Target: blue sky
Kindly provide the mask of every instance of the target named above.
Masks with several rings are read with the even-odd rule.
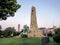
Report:
[[[4,21],[0,21],[0,25],[2,25],[3,29],[7,27],[11,27],[9,26],[14,27],[17,29],[17,25],[20,24],[22,29],[23,25],[28,24],[26,25],[30,26],[30,22],[31,10],[32,6],[35,6],[36,8],[36,13],[37,19],[38,27],[52,27],[54,25],[59,26],[60,24],[60,0],[17,0],[17,3],[21,5],[21,9],[20,7],[16,12],[14,17],[9,17],[6,21],[2,20]]]

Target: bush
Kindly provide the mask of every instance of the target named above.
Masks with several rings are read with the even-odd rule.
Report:
[[[53,36],[53,40],[58,43],[60,43],[60,34],[57,34]]]
[[[56,34],[60,34],[60,28],[57,28],[55,32]]]
[[[4,34],[5,37],[11,37],[12,34],[15,34],[13,33],[17,31],[14,29],[15,28],[9,27],[5,29]]]
[[[18,34],[15,32],[13,32],[13,36],[16,36]]]
[[[21,35],[22,38],[26,38],[29,37],[25,34],[21,34]]]
[[[14,32],[13,35],[16,36],[20,35],[20,32]]]
[[[4,31],[0,31],[0,38],[3,38],[4,36]]]
[[[1,32],[2,32],[0,29],[0,35],[1,37]]]
[[[53,36],[53,40],[58,43],[60,43],[60,28],[57,28],[55,32],[55,35]]]
[[[47,35],[50,37],[54,36],[53,35],[50,31]]]

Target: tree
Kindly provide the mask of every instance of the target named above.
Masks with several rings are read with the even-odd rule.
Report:
[[[0,24],[0,26],[0,31],[2,28]]]
[[[19,9],[21,6],[19,4],[18,5],[16,0],[0,0],[0,19],[2,20],[6,20],[8,18],[6,17],[14,16],[14,15],[18,8]]]
[[[1,32],[1,30],[2,28],[0,24],[0,37],[1,35],[2,30]]]
[[[27,38],[28,37],[27,34],[21,34],[21,38]]]
[[[2,30],[1,24],[0,26],[0,38],[1,36],[1,32],[2,34],[1,28]]]
[[[60,28],[55,29],[56,31],[55,32],[56,34],[60,34]]]
[[[2,31],[0,29],[0,36],[1,38],[1,33]]]
[[[24,25],[22,30],[21,33],[21,37],[23,38],[27,38],[29,36],[27,34],[29,30],[29,27],[26,25]]]
[[[28,32],[29,31],[29,27],[26,25],[24,25],[23,29],[24,27],[23,32]]]
[[[48,33],[46,34],[50,37],[54,36],[53,35],[51,31]]]
[[[60,43],[60,34],[55,34],[57,35],[54,35],[53,39],[56,43]]]
[[[60,43],[60,28],[58,28],[56,29],[56,33],[53,37],[53,40],[58,43]]]
[[[5,37],[11,36],[11,34],[12,34],[17,31],[13,28],[11,27],[9,27],[5,29]]]
[[[20,32],[14,32],[13,35],[16,36],[20,35]]]

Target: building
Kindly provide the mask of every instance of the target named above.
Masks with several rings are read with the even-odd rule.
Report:
[[[47,32],[45,27],[40,27],[42,28],[38,28],[38,31],[42,32],[43,34],[46,33],[47,33]]]
[[[28,37],[39,37],[43,36],[42,32],[39,32],[38,29],[37,20],[36,13],[36,9],[33,5],[31,11],[31,18],[30,23],[31,21],[30,26],[30,31],[32,32],[28,33]]]
[[[53,33],[54,35],[56,30],[54,30],[58,27],[54,26],[51,28],[47,28],[47,33],[50,33],[51,31],[52,35]]]

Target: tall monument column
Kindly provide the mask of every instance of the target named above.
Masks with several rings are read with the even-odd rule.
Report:
[[[36,14],[36,9],[33,5],[31,11],[31,21],[30,28],[32,37],[33,36],[35,36],[37,31],[38,31],[37,21]]]
[[[18,32],[20,32],[20,24],[18,24]]]
[[[28,33],[28,37],[39,37],[43,36],[43,33],[38,31],[37,19],[36,16],[36,9],[33,5],[31,11],[31,15],[30,26],[30,32]]]
[[[30,30],[35,32],[36,31],[38,30],[37,22],[36,13],[36,9],[33,5],[31,11],[31,19]]]

